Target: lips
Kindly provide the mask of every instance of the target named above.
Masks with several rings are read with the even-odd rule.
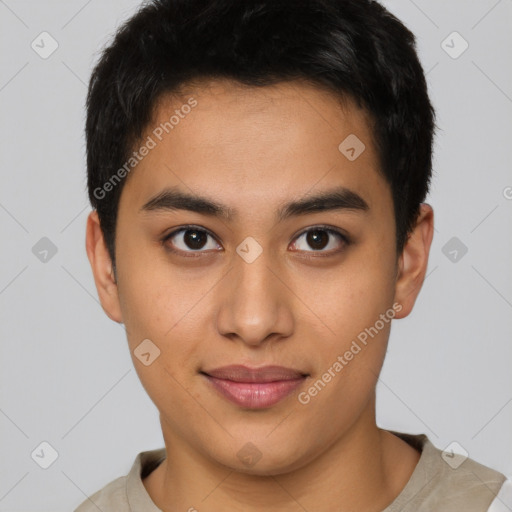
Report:
[[[232,365],[224,367],[200,372],[213,388],[223,397],[243,408],[256,409],[268,408],[276,404],[289,395],[303,383],[308,375],[297,370],[279,366],[268,366],[257,368],[251,368],[241,365]]]
[[[253,369],[242,365],[233,365],[203,372],[208,375],[215,378],[239,382],[252,383],[257,382],[264,383],[296,379],[305,375],[305,374],[299,371],[279,366],[267,366]]]

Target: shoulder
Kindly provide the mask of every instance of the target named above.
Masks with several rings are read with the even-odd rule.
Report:
[[[104,487],[83,501],[74,512],[108,512],[160,512],[151,500],[144,487],[142,479],[158,466],[166,456],[165,448],[161,448],[138,453],[128,474],[120,477],[110,482]]]
[[[441,510],[445,512],[458,512],[462,510],[466,512],[487,512],[499,493],[503,489],[506,478],[503,474],[468,457],[467,452],[463,455],[456,453],[463,450],[452,449],[452,444],[444,450],[439,449],[430,441],[426,435],[412,435],[393,432],[421,451],[420,460],[409,483],[406,502],[401,503],[404,511],[424,511]]]
[[[126,512],[130,511],[129,505],[127,500],[126,487],[127,476],[123,476],[114,480],[82,502],[74,512],[98,512],[98,509],[104,512]]]
[[[431,474],[441,495],[447,500],[456,503],[472,504],[476,510],[486,510],[496,496],[506,479],[503,474],[468,457],[467,453],[459,454],[450,446],[443,450],[436,447],[428,440],[424,448],[430,452],[429,465]]]

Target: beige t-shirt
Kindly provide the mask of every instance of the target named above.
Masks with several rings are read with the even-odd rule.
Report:
[[[511,497],[509,480],[504,490],[506,476],[469,458],[465,459],[459,466],[457,462],[450,464],[442,456],[443,452],[434,446],[425,434],[414,435],[390,431],[420,451],[421,456],[408,482],[394,501],[383,512],[488,512],[512,510],[512,501],[506,503]],[[165,448],[141,452],[137,455],[128,475],[120,477],[110,483],[84,501],[74,512],[158,512],[162,512],[152,501],[143,484],[142,479],[154,470],[166,457]],[[507,490],[506,496],[502,493]]]

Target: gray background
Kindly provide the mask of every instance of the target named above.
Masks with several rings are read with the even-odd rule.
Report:
[[[69,511],[113,479],[126,474],[137,452],[163,446],[157,412],[138,380],[129,355],[123,327],[107,319],[99,304],[84,246],[86,216],[90,208],[86,198],[83,124],[86,84],[100,48],[108,41],[115,28],[135,10],[138,0],[73,0],[35,1],[0,0],[0,106],[1,110],[0,195],[0,384],[0,511]],[[512,475],[512,239],[512,175],[510,162],[512,126],[512,0],[452,1],[390,0],[383,3],[415,33],[440,128],[436,142],[433,187],[428,201],[434,206],[436,227],[427,278],[411,317],[393,323],[389,352],[378,387],[378,424],[383,427],[415,433],[426,433],[440,449],[456,441],[472,458]],[[39,444],[46,440],[59,454],[49,469],[42,469],[30,455],[35,451],[50,456]],[[30,47],[34,39],[40,52],[51,49],[51,39],[40,40],[44,30],[59,44],[57,50],[45,60]],[[46,236],[57,248],[55,255],[37,252],[47,246]],[[452,32],[457,31],[470,46],[459,56],[465,42]]]

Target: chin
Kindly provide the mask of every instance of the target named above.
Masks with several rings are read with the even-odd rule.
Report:
[[[253,443],[249,441],[244,441],[240,443],[241,447],[233,453],[232,451],[233,442],[230,442],[229,452],[210,454],[216,461],[234,471],[249,475],[262,476],[274,476],[291,472],[298,469],[306,464],[314,456],[309,456],[305,453],[303,444],[295,444],[283,446],[282,441],[275,444],[271,443],[268,439],[262,439],[260,443]]]

